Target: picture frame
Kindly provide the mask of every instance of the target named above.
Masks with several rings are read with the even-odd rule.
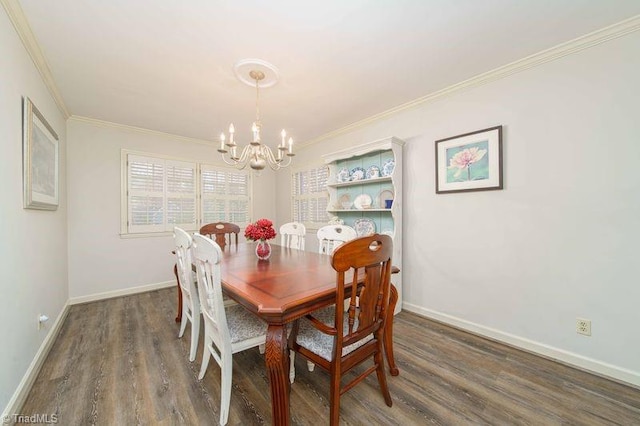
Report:
[[[493,127],[459,135],[435,141],[436,175],[436,194],[493,190],[503,189],[502,144],[502,126]]]
[[[57,210],[59,203],[59,143],[58,136],[41,113],[28,97],[23,97],[23,167],[24,209]]]

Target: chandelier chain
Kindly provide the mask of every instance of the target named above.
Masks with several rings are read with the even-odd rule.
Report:
[[[260,122],[260,118],[259,99],[259,81],[260,80],[256,79],[256,123],[258,126]]]

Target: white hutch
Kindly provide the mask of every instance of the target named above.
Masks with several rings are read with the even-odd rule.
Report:
[[[322,156],[329,168],[329,174],[327,186],[329,197],[327,210],[330,216],[336,216],[347,225],[363,230],[375,228],[374,232],[391,235],[394,243],[393,258],[393,265],[400,268],[400,273],[392,275],[392,281],[399,292],[399,302],[396,306],[396,313],[400,311],[402,302],[402,149],[405,142],[394,137],[390,137],[341,150]]]

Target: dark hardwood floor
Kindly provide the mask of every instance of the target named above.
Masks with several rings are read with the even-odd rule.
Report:
[[[387,376],[393,401],[392,409],[385,405],[374,374],[342,397],[341,422],[346,425],[484,424],[493,425],[552,425],[557,424],[600,425],[605,424],[640,425],[640,390],[598,377],[452,328],[403,311],[395,317],[394,330],[395,354],[401,373],[398,377]],[[175,322],[175,289],[164,290],[73,306],[20,414],[56,414],[61,425],[129,425],[218,424],[221,377],[216,363],[212,361],[203,382],[197,380],[202,348],[193,364],[188,361],[190,331],[188,327],[182,340],[177,338],[178,326]],[[233,382],[229,425],[271,424],[269,387],[262,356],[254,349],[234,355]],[[319,370],[308,372],[305,361],[297,358],[297,377],[291,392],[292,423],[298,425],[328,424],[328,375]]]

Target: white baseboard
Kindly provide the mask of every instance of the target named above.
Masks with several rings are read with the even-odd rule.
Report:
[[[69,312],[70,304],[67,302],[53,324],[50,330],[44,339],[40,347],[7,405],[2,414],[2,419],[13,418],[13,414],[19,413],[47,356],[58,335],[61,328]]]
[[[555,360],[568,365],[592,372],[596,374],[629,384],[635,387],[640,387],[640,372],[629,370],[544,344],[507,333],[446,314],[435,311],[419,306],[404,302],[403,309],[417,314],[455,327],[466,331],[498,341],[517,348]]]
[[[175,287],[178,283],[174,280],[140,286],[106,292],[93,294],[84,296],[74,297],[69,299],[69,304],[72,305],[90,302],[107,299],[128,295],[140,293],[171,287]]]

